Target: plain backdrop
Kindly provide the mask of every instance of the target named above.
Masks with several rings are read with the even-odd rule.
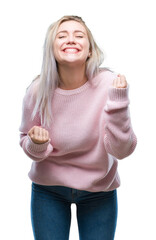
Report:
[[[0,117],[0,145],[1,149],[0,164],[0,212],[1,224],[0,239],[7,240],[13,239],[20,240],[33,240],[30,217],[30,205],[31,183],[27,175],[32,161],[24,153],[19,144],[19,128],[21,119],[22,107],[22,101],[27,87],[31,82],[34,77],[40,73],[42,60],[43,46],[46,32],[49,25],[64,15],[77,15],[82,17],[92,32],[96,41],[105,53],[105,60],[102,66],[109,67],[116,72],[125,75],[130,86],[130,110],[133,128],[138,138],[138,144],[134,153],[130,156],[123,160],[119,161],[119,172],[121,179],[121,186],[118,190],[118,200],[119,210],[118,221],[115,240],[136,240],[145,239],[152,240],[156,239],[155,227],[156,205],[156,186],[156,162],[155,150],[156,148],[156,117],[155,113],[156,97],[156,76],[155,72],[156,56],[156,36],[155,32],[156,12],[154,0],[150,0],[146,1],[142,0],[104,0],[88,1],[80,0],[78,1],[64,0],[53,1],[47,0],[41,1],[37,0],[17,1],[6,0],[0,2]],[[70,234],[70,240],[78,240],[78,230],[76,216],[76,206],[72,203],[72,220]]]

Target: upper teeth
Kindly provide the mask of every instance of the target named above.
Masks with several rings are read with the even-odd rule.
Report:
[[[73,53],[78,52],[78,49],[72,48],[68,48],[63,51]]]

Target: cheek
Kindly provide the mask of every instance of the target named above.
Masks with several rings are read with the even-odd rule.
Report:
[[[54,56],[57,55],[55,56],[59,56],[60,53],[64,43],[64,41],[58,41],[60,42],[56,41],[55,41],[53,45],[53,48]]]
[[[88,56],[90,47],[89,44],[87,44],[84,46],[85,50],[86,56]]]
[[[53,47],[53,51],[55,59],[57,59],[59,55],[59,51],[58,53],[59,49],[59,45],[56,43],[54,43]]]
[[[90,44],[87,40],[84,44],[84,48],[86,49],[86,52],[89,52],[90,46]]]

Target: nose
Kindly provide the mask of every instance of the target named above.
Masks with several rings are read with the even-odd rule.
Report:
[[[72,35],[68,35],[67,42],[67,44],[75,44],[75,39],[73,35],[71,34]]]

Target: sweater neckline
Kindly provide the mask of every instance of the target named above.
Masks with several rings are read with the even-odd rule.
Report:
[[[72,95],[80,93],[88,88],[90,84],[89,81],[89,80],[86,82],[81,86],[77,88],[70,90],[60,89],[62,88],[57,87],[55,90],[56,93],[63,95]]]

